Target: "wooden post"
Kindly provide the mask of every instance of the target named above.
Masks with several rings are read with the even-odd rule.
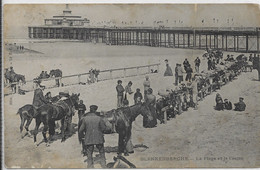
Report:
[[[124,67],[124,79],[126,76],[126,69]]]
[[[226,34],[226,51],[228,51],[228,39]]]
[[[239,51],[239,36],[237,36],[237,51]]]
[[[112,74],[112,70],[110,70],[110,77],[111,81],[113,78]]]
[[[206,36],[206,48],[208,48],[207,39],[207,33]]]
[[[175,32],[173,35],[173,46],[175,49]]]
[[[78,75],[78,84],[82,83],[81,82],[80,79],[81,75]]]
[[[260,50],[259,44],[260,46],[259,41],[259,31],[260,29],[258,27],[257,29],[257,38],[256,36],[257,40],[257,51],[259,54]]]
[[[183,34],[183,48],[185,48],[185,34]]]
[[[233,39],[234,43],[234,47],[233,45],[234,49],[233,47],[234,51],[236,51],[236,36],[234,34],[234,41]]]
[[[209,42],[210,50],[212,48],[211,45],[211,33],[210,36]]]
[[[188,32],[188,48],[190,48],[190,34]]]
[[[201,34],[199,34],[199,49],[201,49]]]
[[[179,32],[178,34],[178,38],[177,36],[178,44],[178,49],[180,44],[179,41]]]
[[[222,35],[222,50],[224,50],[224,35]]]
[[[248,35],[246,35],[246,51],[247,53],[249,49],[248,48]]]

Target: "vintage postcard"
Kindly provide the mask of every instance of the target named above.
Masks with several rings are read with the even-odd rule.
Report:
[[[4,4],[3,9],[3,54],[2,59],[3,83],[3,147],[5,168],[255,168],[260,166],[260,79],[259,75],[260,35],[260,4],[69,4]]]

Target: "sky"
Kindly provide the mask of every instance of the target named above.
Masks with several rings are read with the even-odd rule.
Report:
[[[113,21],[117,26],[122,26],[122,23],[131,26],[154,26],[163,25],[171,27],[260,27],[260,6],[255,4],[196,4],[138,4],[87,4],[70,4],[69,7],[72,11],[72,15],[79,15],[90,20],[91,24],[95,25],[99,24],[103,21]],[[24,38],[28,37],[28,26],[33,26],[44,25],[44,18],[52,18],[52,16],[62,14],[62,10],[65,9],[65,4],[50,4],[46,5],[40,4],[4,4],[4,35],[7,37]]]

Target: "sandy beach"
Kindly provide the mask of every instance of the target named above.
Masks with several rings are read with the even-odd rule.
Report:
[[[260,108],[258,104],[260,97],[260,82],[256,80],[258,76],[256,71],[243,73],[234,80],[201,101],[197,110],[190,109],[165,124],[159,124],[156,128],[148,129],[142,128],[142,116],[138,116],[133,124],[132,141],[134,145],[141,144],[146,145],[149,149],[143,150],[138,148],[127,159],[133,163],[139,168],[155,167],[160,168],[190,168],[217,167],[221,168],[228,167],[260,167],[260,150],[259,146],[260,138]],[[168,59],[173,71],[176,63],[182,63],[186,57],[194,68],[194,61],[196,57],[201,57],[204,51],[196,50],[134,46],[109,46],[102,44],[94,44],[78,42],[27,43],[20,43],[26,48],[38,51],[44,54],[12,54],[12,65],[17,73],[25,75],[27,81],[38,76],[42,70],[48,71],[55,68],[61,69],[64,75],[68,75],[87,72],[91,68],[96,68],[100,70],[144,65],[156,63],[161,63],[159,74],[150,74],[151,85],[156,95],[159,89],[173,87],[174,77],[163,78],[165,67],[164,59]],[[19,108],[26,104],[31,104],[34,92],[29,92],[24,95],[14,94],[4,97],[4,139],[5,167],[10,168],[86,168],[85,158],[81,154],[81,146],[78,141],[76,132],[62,144],[59,139],[55,140],[48,148],[43,144],[37,147],[33,144],[33,138],[27,137],[20,139],[19,127],[20,123],[20,118],[16,113]],[[46,89],[44,93],[50,90],[53,96],[64,90],[68,90],[72,93],[80,93],[80,97],[88,107],[92,104],[99,105],[99,111],[106,111],[116,108],[116,93],[115,89],[117,78],[89,85],[76,85],[50,89]],[[228,111],[214,111],[216,93],[220,93],[223,98],[227,98],[233,103],[238,102],[238,97],[243,96],[247,107],[244,112]],[[131,80],[133,84],[132,90],[139,88],[143,91],[143,84],[144,76],[139,76],[122,79],[124,87]],[[117,134],[105,135],[105,147],[112,147],[117,146]],[[112,162],[116,152],[106,153],[107,163]],[[201,70],[206,69],[206,60],[201,59]],[[77,114],[73,118],[73,124],[77,123],[78,119]],[[5,67],[9,67],[11,63],[5,59]],[[38,141],[42,141],[42,134],[38,133]],[[31,131],[34,127],[34,120],[30,126]],[[224,52],[224,57],[231,53]],[[95,168],[100,166],[96,163]],[[236,52],[235,56],[240,55]],[[130,104],[134,103],[131,99]]]

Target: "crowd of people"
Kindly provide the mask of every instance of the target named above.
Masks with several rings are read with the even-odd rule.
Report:
[[[162,109],[158,111],[158,102],[167,100],[171,102],[163,106],[168,115],[168,110],[179,114],[191,107],[197,109],[199,99],[204,97],[201,89],[200,68],[201,62],[199,56],[194,60],[195,68],[195,72],[193,77],[193,70],[187,58],[183,61],[183,66],[177,62],[175,69],[175,89],[166,89],[166,91],[158,91],[158,93],[162,98],[156,100],[149,76],[145,76],[145,80],[143,82],[143,94],[139,88],[136,88],[135,93],[132,89],[133,82],[130,80],[124,88],[122,80],[118,80],[116,85],[117,101],[117,108],[129,107],[129,100],[134,101],[130,103],[136,104],[144,102],[151,112],[152,120],[146,116],[143,116],[143,128],[153,128],[157,126],[157,120],[164,121],[162,120],[167,118],[162,117]],[[83,100],[80,100],[75,109],[78,110],[78,130],[79,136],[83,136],[82,138],[84,143],[83,146],[84,153],[88,158],[88,168],[93,168],[93,157],[94,145],[98,148],[100,155],[100,161],[102,168],[106,167],[104,144],[104,133],[109,130],[105,122],[97,111],[99,106],[91,105],[88,112]],[[60,92],[58,96],[52,97],[51,92],[47,92],[45,96],[43,93],[45,86],[36,81],[36,88],[34,92],[33,105],[36,109],[45,104],[67,99],[69,96],[69,91]],[[220,111],[225,109],[228,110],[232,110],[232,103],[227,99],[222,99],[221,95],[217,93],[215,101],[216,101],[215,109]],[[243,111],[247,108],[243,97],[239,97],[239,102],[234,104],[234,111]],[[168,60],[165,60],[166,65],[166,69],[164,76],[174,76]],[[39,77],[43,78],[46,76],[48,72],[43,71]],[[232,56],[228,55],[226,61],[231,60]],[[183,83],[184,79],[183,78],[184,74],[186,74],[185,81],[188,83]],[[89,72],[95,74],[92,68]],[[53,118],[58,115],[53,114]],[[173,108],[169,107],[171,104]]]

